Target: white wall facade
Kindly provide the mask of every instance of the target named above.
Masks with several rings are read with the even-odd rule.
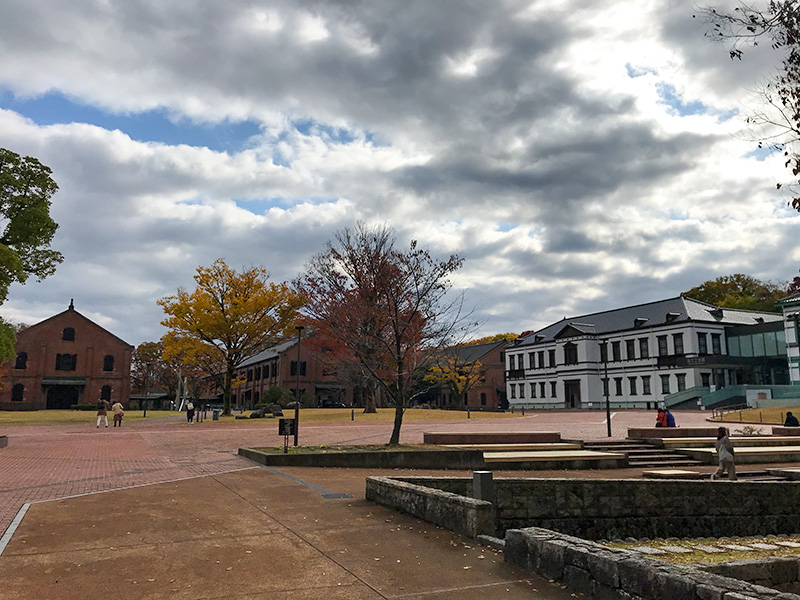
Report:
[[[783,308],[784,322],[790,378],[792,385],[800,385],[800,297],[796,298],[792,297],[781,302]]]

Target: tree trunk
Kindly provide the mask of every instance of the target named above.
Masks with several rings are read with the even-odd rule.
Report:
[[[400,432],[403,416],[404,402],[405,392],[403,383],[403,374],[404,366],[402,361],[398,361],[397,366],[397,375],[395,395],[394,399],[395,407],[395,414],[393,430],[390,438],[389,445],[398,445],[400,442]]]
[[[223,415],[231,415],[232,380],[234,375],[234,371],[233,366],[229,364],[226,371],[223,390]]]
[[[364,413],[377,413],[377,398],[376,400],[377,387],[375,383],[370,381],[363,387],[364,400],[365,404]]]

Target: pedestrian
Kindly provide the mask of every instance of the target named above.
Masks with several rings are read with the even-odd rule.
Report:
[[[658,408],[658,412],[655,427],[667,427],[667,417],[665,412],[662,408]]]
[[[667,427],[676,427],[676,425],[674,417],[671,412],[667,409],[665,409]]]
[[[187,422],[191,424],[192,422],[193,424],[194,414],[195,412],[194,405],[191,399],[190,399],[187,404],[186,409],[187,407]]]
[[[107,412],[110,407],[108,401],[102,398],[98,401],[97,410],[97,428],[100,428],[101,419],[105,419],[105,426],[107,429],[108,425]]]
[[[124,414],[124,409],[122,404],[118,400],[112,405],[111,409],[113,413],[113,419],[114,427],[121,427]]]
[[[796,417],[791,412],[787,412],[785,421],[784,426],[789,427],[800,427],[800,423]]]
[[[723,427],[719,427],[715,447],[719,461],[719,466],[715,473],[711,476],[712,481],[718,479],[726,471],[730,480],[737,480],[735,469],[734,452],[734,448],[732,443],[728,436],[727,428]]]

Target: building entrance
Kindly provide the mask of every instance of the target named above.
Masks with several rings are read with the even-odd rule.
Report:
[[[81,386],[55,385],[57,386],[49,386],[46,391],[46,409],[68,409],[72,406],[79,403],[81,392]]]
[[[580,408],[581,404],[580,384],[580,380],[574,380],[572,381],[565,381],[565,388],[566,408]]]

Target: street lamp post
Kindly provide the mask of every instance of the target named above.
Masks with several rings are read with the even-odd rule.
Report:
[[[302,332],[305,326],[299,325],[294,327],[296,328],[298,335],[297,351],[296,372],[296,386],[295,393],[296,397],[294,421],[295,421],[294,428],[294,447],[298,446],[299,413],[300,399],[300,347]]]
[[[611,426],[610,401],[609,398],[609,389],[610,383],[608,377],[608,348],[607,343],[605,340],[601,345],[601,351],[604,369],[604,381],[603,385],[605,400],[607,428],[607,434],[609,438],[612,437]]]

